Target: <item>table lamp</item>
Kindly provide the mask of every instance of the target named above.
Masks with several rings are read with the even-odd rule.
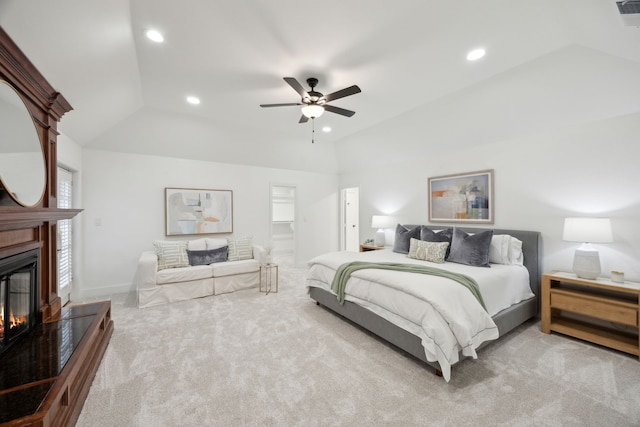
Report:
[[[385,233],[384,229],[393,226],[393,220],[391,217],[382,215],[372,215],[372,228],[377,229],[374,242],[375,246],[382,247],[385,245]]]
[[[573,264],[573,271],[579,278],[590,279],[596,279],[601,271],[600,261],[598,252],[590,243],[609,243],[613,242],[611,223],[610,218],[566,218],[564,223],[563,240],[583,243],[575,252]]]

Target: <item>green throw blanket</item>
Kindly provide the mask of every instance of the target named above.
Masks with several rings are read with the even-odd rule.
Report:
[[[398,263],[380,263],[357,261],[342,264],[337,270],[331,285],[332,291],[336,293],[340,304],[344,303],[345,290],[346,284],[352,273],[358,270],[365,269],[381,269],[432,275],[445,277],[455,281],[466,287],[476,298],[486,311],[486,307],[481,295],[477,282],[468,276],[433,267]]]

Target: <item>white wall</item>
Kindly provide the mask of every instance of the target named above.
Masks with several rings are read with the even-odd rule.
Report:
[[[234,236],[252,235],[257,244],[268,244],[270,224],[270,183],[286,183],[296,186],[298,214],[296,252],[297,263],[302,264],[315,255],[338,248],[338,175],[179,159],[155,156],[120,153],[83,149],[83,199],[84,241],[83,282],[79,287],[82,297],[102,296],[133,289],[134,277],[139,255],[143,250],[152,250],[152,240],[165,238],[164,187],[187,188],[228,189],[233,191],[234,220]]]
[[[576,244],[562,241],[563,219],[569,216],[611,216],[615,243],[598,245],[604,277],[613,269],[624,271],[627,279],[640,280],[640,193],[637,188],[640,177],[640,88],[628,85],[640,74],[640,64],[614,57],[575,45],[550,54],[536,61],[392,120],[340,144],[338,150],[342,173],[340,187],[360,186],[361,192],[361,223],[368,224],[373,214],[396,214],[400,223],[427,224],[427,177],[489,169],[495,170],[495,227],[536,230],[543,234],[543,269],[570,270]],[[374,230],[363,229],[362,240],[373,236]],[[388,241],[392,240],[392,230],[387,230]]]
[[[542,232],[544,270],[556,269],[570,272],[574,249],[579,245],[562,241],[563,219],[569,216],[602,216],[611,218],[615,243],[597,245],[600,251],[603,275],[608,276],[612,269],[624,271],[627,279],[640,280],[640,191],[636,188],[640,178],[640,170],[637,165],[640,154],[640,114],[606,120],[562,132],[541,134],[463,150],[442,150],[435,156],[408,160],[381,170],[364,170],[341,175],[340,187],[360,186],[361,223],[368,224],[372,215],[382,213],[391,214],[401,223],[428,224],[427,195],[428,177],[486,169],[494,169],[495,185],[495,227],[534,230]],[[375,230],[362,227],[361,241],[374,236]],[[387,244],[392,246],[393,230],[387,230]]]

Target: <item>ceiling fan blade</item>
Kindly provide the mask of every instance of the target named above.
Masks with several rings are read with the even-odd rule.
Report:
[[[345,116],[350,117],[351,117],[356,113],[353,111],[334,106],[325,104],[323,107],[327,111]]]
[[[301,117],[299,121],[299,124],[306,123],[309,119],[305,115],[301,115]]]
[[[307,92],[302,86],[295,78],[291,77],[284,77],[283,79],[299,94],[301,98],[305,98],[306,95],[307,97]]]
[[[272,107],[291,106],[295,106],[304,105],[306,104],[298,103],[280,103],[278,104],[260,104],[260,107]]]
[[[348,96],[356,94],[361,92],[361,89],[356,85],[354,85],[349,87],[332,93],[324,96],[327,102],[338,99]]]

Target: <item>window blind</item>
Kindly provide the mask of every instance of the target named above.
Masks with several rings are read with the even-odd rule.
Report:
[[[59,288],[61,289],[72,284],[72,223],[70,219],[58,221],[58,262]],[[72,208],[72,173],[66,169],[58,168],[58,208]]]

